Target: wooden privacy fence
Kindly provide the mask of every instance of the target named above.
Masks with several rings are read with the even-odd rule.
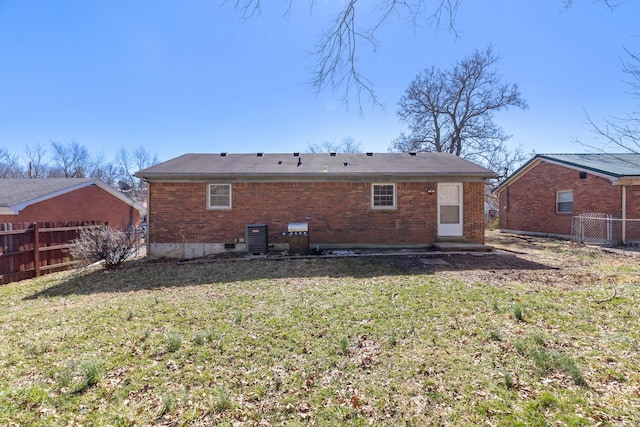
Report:
[[[86,227],[95,226],[96,223],[90,222],[60,223],[33,223],[0,224],[0,283],[7,283],[36,277],[53,272],[67,269],[74,265],[84,263],[84,260],[73,260],[69,250],[72,245],[71,241],[77,238],[81,230]]]

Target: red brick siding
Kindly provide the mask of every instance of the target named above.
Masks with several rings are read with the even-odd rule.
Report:
[[[114,228],[125,229],[132,224],[139,225],[140,221],[139,211],[131,206],[96,186],[87,186],[26,207],[17,215],[0,215],[0,223],[43,222],[105,221]]]
[[[270,243],[286,243],[287,239],[279,234],[285,231],[289,222],[309,222],[311,243],[411,244],[429,244],[434,242],[437,234],[437,194],[427,194],[428,189],[437,189],[436,182],[400,182],[396,184],[397,200],[397,210],[371,210],[371,184],[360,182],[284,182],[280,183],[242,182],[232,184],[232,210],[206,210],[206,183],[153,183],[149,183],[149,239],[151,243],[232,243],[244,235],[244,224],[268,224]],[[465,221],[478,219],[478,224],[470,224],[465,228],[469,241],[482,242],[484,238],[482,226],[483,204],[478,202],[478,197],[482,198],[482,183],[465,185],[465,204],[469,199],[469,205],[465,205]]]
[[[621,218],[621,187],[613,184],[610,180],[588,173],[585,179],[579,179],[579,171],[548,163],[541,163],[500,192],[500,228],[505,229],[567,235],[571,235],[572,216],[584,213],[606,213],[616,218]],[[563,190],[573,190],[573,213],[556,213],[556,193]],[[640,213],[640,189],[636,187],[628,187],[628,207],[634,206],[628,211],[627,217]]]
[[[463,185],[463,206],[464,228],[463,233],[466,239],[471,242],[484,244],[484,231],[485,227],[484,218],[484,182],[465,182]]]
[[[640,185],[636,185],[634,186],[628,186],[626,192],[626,217],[629,219],[640,219]]]

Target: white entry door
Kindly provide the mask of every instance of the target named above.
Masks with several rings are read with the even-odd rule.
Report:
[[[463,236],[463,212],[462,183],[439,183],[437,192],[438,196],[438,236]]]

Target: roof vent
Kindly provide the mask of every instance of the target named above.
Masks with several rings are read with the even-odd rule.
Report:
[[[221,157],[226,157],[227,155],[227,153],[225,152],[223,152],[221,153],[220,154]]]
[[[417,153],[415,152],[409,152],[409,155],[412,156],[416,156]]]
[[[373,156],[373,153],[371,152],[368,152],[367,151],[366,156],[370,157]]]
[[[263,155],[263,153],[262,152],[258,152],[257,155],[257,157],[262,157]]]
[[[278,162],[278,165],[281,165],[283,163],[280,159]]]
[[[294,152],[293,155],[295,157],[299,157],[300,155],[300,153],[298,152]]]
[[[347,162],[345,162],[343,163],[346,168],[349,164],[348,162]]]
[[[330,152],[330,156],[335,157],[336,156],[336,152]]]

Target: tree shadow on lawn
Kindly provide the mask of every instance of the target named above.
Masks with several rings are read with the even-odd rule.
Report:
[[[54,281],[52,286],[25,298],[26,300],[44,297],[54,297],[100,293],[125,292],[220,283],[247,282],[247,286],[251,286],[251,282],[276,279],[307,278],[319,277],[326,278],[370,278],[382,276],[430,275],[440,271],[490,270],[557,270],[557,268],[523,259],[514,255],[482,254],[457,254],[436,253],[419,255],[369,256],[323,258],[229,259],[217,259],[205,258],[188,261],[142,259],[127,262],[119,270],[78,270],[62,281]]]

